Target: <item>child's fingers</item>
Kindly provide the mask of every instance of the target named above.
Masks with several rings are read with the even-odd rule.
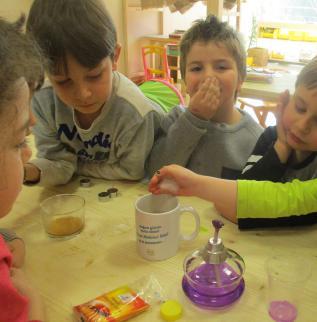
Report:
[[[289,102],[290,96],[289,90],[286,90],[280,94],[280,100],[281,104],[285,107],[288,103]]]
[[[202,106],[208,106],[210,103],[211,98],[215,96],[220,96],[220,89],[218,85],[219,81],[214,77],[215,78],[208,77],[202,82],[197,91],[192,97],[190,101],[189,107],[192,106],[196,108],[201,105]]]
[[[205,99],[207,106],[212,107],[212,109],[217,109],[219,104],[220,98],[220,93],[218,89],[214,91],[212,91],[207,95],[206,95]]]
[[[150,191],[151,193],[156,194],[164,194],[177,195],[176,193],[168,189],[158,187],[157,189],[153,189],[153,191]]]
[[[154,194],[165,194],[163,193],[169,194],[173,194],[177,192],[172,189],[170,185],[171,184],[162,184],[166,181],[170,181],[170,179],[165,179],[167,178],[164,174],[165,171],[163,169],[163,176],[160,169],[155,174],[150,181],[148,188],[149,191]]]
[[[286,90],[280,94],[278,99],[276,111],[276,115],[277,121],[281,120],[281,118],[283,114],[285,108],[289,102],[290,98],[290,94],[288,90]]]
[[[219,95],[220,93],[220,88],[218,79],[215,77],[211,78],[207,78],[206,82],[204,83],[205,87],[204,85],[205,92],[209,93],[213,93],[215,95]]]
[[[280,93],[278,98],[277,105],[278,110],[284,109],[287,105],[289,103],[290,95],[289,91],[287,90],[283,91],[285,92]]]
[[[199,88],[199,90],[203,93],[207,92],[209,88],[211,83],[211,79],[210,78],[206,78],[201,84]]]
[[[220,99],[219,91],[215,91],[217,92],[209,92],[209,93],[205,95],[204,100],[204,104],[210,108],[210,106],[213,110],[218,108],[219,103]]]
[[[158,175],[158,172],[160,171],[157,171],[150,180],[149,185],[149,189],[154,187],[157,186],[158,183],[160,179]]]
[[[214,87],[219,89],[220,91],[220,83],[217,77],[213,77],[211,82]]]

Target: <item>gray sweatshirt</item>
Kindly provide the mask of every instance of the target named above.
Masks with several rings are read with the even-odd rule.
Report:
[[[138,180],[144,176],[144,164],[153,144],[155,133],[159,126],[161,116],[159,108],[142,94],[138,87],[127,78],[118,72],[114,72],[112,93],[109,99],[102,108],[100,115],[96,118],[89,129],[81,129],[76,120],[73,108],[65,105],[56,95],[51,86],[42,89],[33,97],[32,106],[37,122],[33,129],[37,150],[37,158],[29,162],[37,166],[41,172],[40,184],[47,186],[67,183],[75,173],[81,175],[102,178],[112,180],[119,179]]]
[[[197,173],[210,176],[232,179],[237,178],[244,166],[256,143],[258,138],[263,130],[246,112],[239,110],[242,115],[240,122],[236,124],[231,125],[204,120],[200,119],[195,116],[187,109],[178,105],[167,115],[162,119],[159,137],[155,143],[149,158],[148,166],[150,175],[151,175],[162,166],[174,163],[181,165]]]

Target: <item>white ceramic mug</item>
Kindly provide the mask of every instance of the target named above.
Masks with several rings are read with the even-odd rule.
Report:
[[[135,216],[136,230],[137,248],[140,255],[144,258],[150,260],[163,260],[173,256],[176,254],[178,249],[180,240],[193,240],[198,235],[200,226],[200,217],[193,207],[181,207],[177,198],[171,195],[155,195],[149,194],[139,198],[135,204]],[[184,213],[191,213],[195,220],[195,228],[192,234],[188,235],[182,235],[180,232],[180,216]]]

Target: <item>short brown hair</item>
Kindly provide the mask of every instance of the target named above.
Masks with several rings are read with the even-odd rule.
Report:
[[[226,23],[219,21],[217,17],[213,15],[209,15],[205,20],[197,20],[191,28],[186,31],[181,40],[180,45],[180,69],[182,78],[185,80],[187,56],[194,43],[199,42],[206,42],[204,43],[213,42],[223,44],[231,54],[236,63],[240,80],[243,81],[246,75],[246,52],[237,32]]]
[[[83,66],[89,68],[93,68],[100,63],[101,60],[108,56],[113,58],[117,42],[117,36],[115,27],[110,16],[102,2],[98,0],[35,0],[31,7],[27,23],[27,32],[31,33],[41,48],[47,60],[46,70],[55,75],[61,68],[67,70],[66,55],[70,54]]]
[[[317,87],[317,56],[316,56],[304,66],[297,77],[296,84],[295,82],[295,87],[297,87],[301,85],[303,85],[309,89],[312,89]]]

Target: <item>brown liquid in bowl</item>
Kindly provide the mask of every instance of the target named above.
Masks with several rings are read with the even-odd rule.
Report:
[[[53,218],[51,222],[48,225],[46,229],[48,234],[56,236],[66,236],[71,235],[82,230],[84,225],[84,222],[79,218],[71,216],[67,216],[63,217]]]

